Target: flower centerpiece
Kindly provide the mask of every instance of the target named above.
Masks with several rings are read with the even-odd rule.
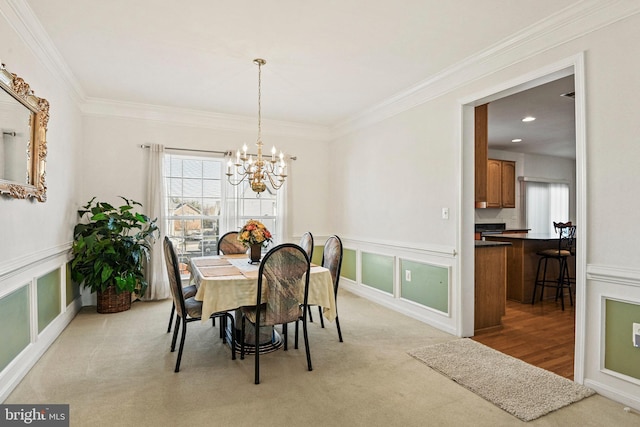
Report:
[[[238,240],[246,247],[251,248],[250,255],[251,262],[259,262],[261,255],[261,247],[265,246],[273,239],[271,234],[264,224],[257,220],[252,219],[247,222],[238,233]]]

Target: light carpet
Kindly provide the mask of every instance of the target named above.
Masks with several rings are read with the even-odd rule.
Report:
[[[511,414],[524,421],[530,421],[594,394],[593,390],[550,372],[504,354],[470,339],[465,338],[419,348],[407,352],[413,357]]]

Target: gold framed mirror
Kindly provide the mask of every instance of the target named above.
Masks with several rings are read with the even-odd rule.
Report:
[[[49,104],[47,100],[36,96],[31,88],[22,78],[6,70],[5,65],[1,64],[0,71],[0,127],[0,194],[11,197],[21,199],[33,198],[41,202],[46,201],[46,193],[45,170],[47,150],[46,134],[49,117]]]

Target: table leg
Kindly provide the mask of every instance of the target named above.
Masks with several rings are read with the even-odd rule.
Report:
[[[279,349],[283,344],[283,339],[273,326],[261,326],[259,333],[259,350],[260,354],[268,353]],[[255,328],[250,322],[246,322],[245,331],[245,354],[255,354]],[[241,322],[242,316],[240,310],[236,310],[234,314],[235,319],[235,335],[236,351],[240,351],[241,327]],[[228,325],[226,333],[230,341],[231,335],[230,325]]]

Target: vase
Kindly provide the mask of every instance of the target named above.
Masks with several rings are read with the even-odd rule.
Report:
[[[250,246],[250,261],[253,265],[253,263],[257,263],[260,261],[261,257],[261,244],[254,244]]]

